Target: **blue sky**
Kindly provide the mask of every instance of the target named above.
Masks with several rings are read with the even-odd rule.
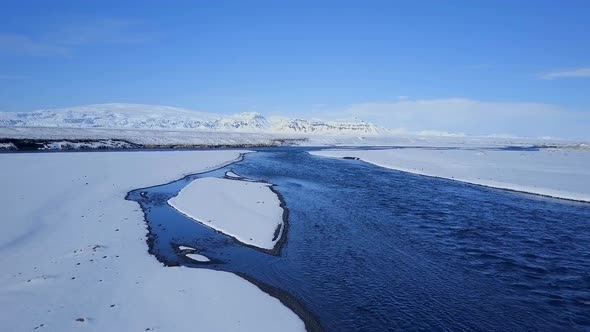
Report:
[[[195,1],[2,1],[0,16],[0,111],[20,111],[110,102],[123,102],[167,105],[219,113],[235,113],[245,111],[310,117],[345,118],[356,116],[394,128],[467,132],[471,134],[507,134],[537,136],[590,137],[590,121],[590,1]]]

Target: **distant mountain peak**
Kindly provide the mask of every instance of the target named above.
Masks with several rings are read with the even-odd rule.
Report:
[[[185,109],[166,106],[137,104],[109,103],[107,104],[98,104],[58,109],[45,109],[32,112],[26,112],[0,113],[0,126],[23,127],[47,127],[92,128],[172,130],[184,130],[234,132],[248,132],[333,135],[375,135],[388,132],[383,128],[356,118],[351,120],[337,120],[329,121],[279,117],[267,117],[257,112],[245,112],[232,115],[224,115],[192,111]]]

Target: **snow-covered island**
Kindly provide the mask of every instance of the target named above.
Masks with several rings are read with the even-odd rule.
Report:
[[[245,244],[268,250],[273,250],[280,239],[284,230],[283,219],[284,212],[279,198],[276,193],[271,190],[271,185],[266,183],[207,177],[196,179],[180,191],[178,195],[170,199],[168,203],[177,210],[194,220],[230,236]]]
[[[590,202],[590,150],[586,148],[565,148],[561,149],[545,148],[534,151],[525,151],[505,149],[477,149],[473,148],[461,149],[405,148],[399,149],[364,150],[356,149],[311,151],[312,155],[337,158],[357,158],[375,165],[411,173],[444,178],[491,187],[566,199]]]
[[[148,254],[146,242],[147,231],[143,213],[137,203],[125,200],[128,191],[172,181],[188,174],[210,170],[237,160],[243,151],[174,151],[79,153],[8,153],[0,154],[0,280],[0,322],[3,331],[192,331],[301,331],[305,329],[303,321],[279,301],[237,275],[213,270],[163,266],[155,257]],[[191,259],[205,260],[189,253]]]

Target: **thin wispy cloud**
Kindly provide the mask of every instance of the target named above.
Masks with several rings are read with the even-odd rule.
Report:
[[[590,78],[590,67],[582,67],[584,68],[579,68],[567,70],[550,72],[539,75],[539,78],[545,80],[565,79],[568,78]]]
[[[87,19],[79,18],[71,20],[66,24],[61,24],[49,27],[45,27],[43,32],[35,35],[0,32],[0,52],[34,56],[66,56],[71,54],[78,48],[91,45],[120,44],[131,44],[144,43],[153,40],[156,36],[143,30],[143,21],[134,19],[106,18],[97,18]]]

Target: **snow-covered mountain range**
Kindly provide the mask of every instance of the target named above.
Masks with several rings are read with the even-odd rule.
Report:
[[[185,130],[227,132],[274,133],[297,134],[342,135],[375,135],[384,134],[389,131],[376,125],[356,119],[350,120],[321,121],[279,117],[266,117],[258,113],[244,113],[233,115],[223,115],[191,111],[174,107],[134,104],[100,104],[60,109],[47,109],[30,112],[0,112],[0,127],[35,127],[134,129],[167,130]]]

